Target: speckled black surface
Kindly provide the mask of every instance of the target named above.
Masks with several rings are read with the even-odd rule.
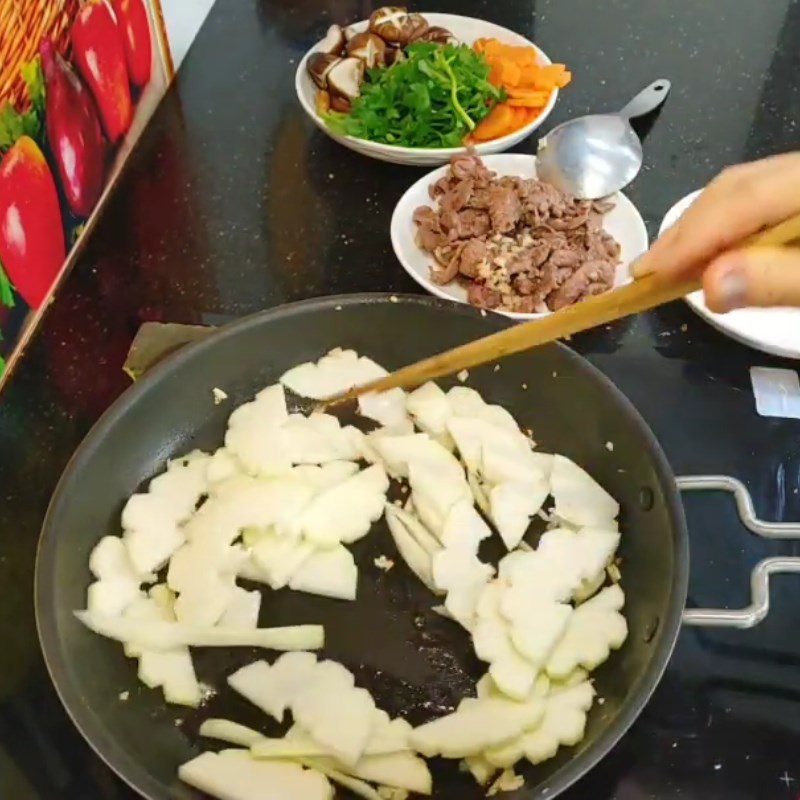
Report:
[[[280,302],[332,292],[415,289],[391,255],[387,229],[393,204],[421,171],[368,161],[335,145],[305,121],[293,95],[293,64],[331,20],[363,18],[371,4],[312,0],[289,3],[219,0],[182,67],[177,83],[157,112],[74,272],[61,290],[0,402],[0,797],[16,800],[130,798],[130,793],[89,750],[63,713],[47,678],[36,641],[31,598],[36,539],[48,498],[67,459],[93,421],[128,382],[120,368],[135,329],[145,319],[215,324]],[[668,206],[730,163],[797,147],[800,118],[800,4],[786,0],[696,2],[558,0],[473,2],[432,3],[432,9],[486,17],[532,36],[550,54],[571,64],[576,78],[550,117],[552,124],[587,110],[615,108],[656,76],[672,79],[674,89],[665,107],[646,134],[646,167],[628,193],[646,217],[651,236]],[[798,798],[800,791],[800,580],[791,576],[773,582],[773,611],[763,624],[748,632],[684,632],[663,682],[644,715],[609,758],[564,797],[574,800]],[[612,378],[649,420],[678,473],[728,472],[747,482],[762,517],[800,520],[800,424],[756,416],[747,372],[751,365],[787,364],[726,341],[680,304],[575,340],[574,345]],[[744,605],[749,570],[765,554],[800,554],[800,543],[767,543],[745,533],[725,500],[709,496],[687,502],[693,549],[691,603]]]

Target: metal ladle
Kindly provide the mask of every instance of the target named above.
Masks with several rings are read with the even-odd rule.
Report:
[[[539,178],[554,185],[559,189],[581,199],[595,199],[613,194],[631,182],[641,169],[643,158],[642,145],[629,120],[651,112],[664,102],[671,87],[670,80],[658,79],[636,95],[622,110],[616,113],[589,115],[570,120],[556,127],[540,140],[537,156],[537,173]]]

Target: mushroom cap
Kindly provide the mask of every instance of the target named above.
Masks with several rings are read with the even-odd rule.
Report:
[[[413,39],[417,39],[425,34],[425,33],[430,27],[427,19],[418,13],[412,13],[408,15],[408,22],[407,24],[410,29],[407,42]]]
[[[371,68],[384,65],[386,60],[386,54],[387,46],[382,38],[373,33],[367,31],[358,34],[348,41],[346,50],[348,55],[359,58],[364,62],[367,68]]]
[[[369,22],[368,29],[372,32],[378,33],[377,26],[384,24],[393,24],[409,15],[406,7],[384,6],[373,11],[369,18]]]
[[[329,28],[324,38],[317,49],[320,52],[341,56],[344,50],[346,43],[345,35],[343,29],[337,24],[332,24]]]
[[[388,67],[405,60],[406,56],[405,52],[401,46],[397,45],[387,45],[385,53],[385,62]]]
[[[430,26],[415,32],[409,43],[420,42],[427,42],[440,44],[444,45],[450,43],[457,42],[456,37],[446,28],[439,26]]]
[[[343,97],[349,100],[353,100],[360,95],[360,87],[364,72],[364,63],[361,59],[354,57],[348,57],[341,60],[327,74],[328,86],[331,96],[331,105],[335,108],[334,98]]]
[[[415,13],[409,14],[405,7],[396,7],[388,6],[380,8],[373,12],[369,19],[369,30],[379,36],[387,42],[405,45],[416,32],[427,28],[428,24],[424,17]]]
[[[310,76],[316,85],[321,89],[325,89],[327,85],[327,76],[330,71],[336,64],[342,60],[339,56],[324,52],[320,51],[311,54],[306,63],[307,69]]]

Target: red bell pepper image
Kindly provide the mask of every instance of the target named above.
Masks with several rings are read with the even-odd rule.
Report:
[[[17,290],[31,308],[39,308],[46,298],[64,262],[65,248],[59,201],[53,176],[41,150],[29,136],[22,136],[7,152],[0,163],[0,261]]]
[[[59,54],[50,40],[44,40],[39,47],[46,86],[46,123],[48,140],[55,160],[60,181],[69,206],[75,215],[85,217],[91,213],[103,189],[106,148],[94,102],[89,92],[70,66]]]
[[[123,38],[108,0],[90,0],[79,11],[74,22],[71,33],[74,60],[81,75],[93,94],[106,135],[112,143],[117,143],[130,127],[133,112]]]
[[[152,57],[151,32],[147,13],[143,0],[113,0],[113,8],[117,18],[118,27],[122,33],[129,77],[131,81],[136,87],[141,88],[147,84],[150,78]]]

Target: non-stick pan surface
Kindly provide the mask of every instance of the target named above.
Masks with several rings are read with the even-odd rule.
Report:
[[[197,727],[206,716],[227,716],[274,734],[265,717],[226,689],[225,675],[265,653],[246,650],[194,650],[199,677],[218,691],[198,712],[165,705],[159,691],[149,691],[136,682],[134,662],[125,658],[121,646],[86,631],[71,614],[85,605],[89,553],[102,534],[119,533],[119,515],[126,497],[162,469],[165,459],[198,448],[212,449],[220,446],[229,412],[294,364],[317,358],[335,346],[352,347],[392,369],[508,325],[503,318],[431,299],[372,295],[320,299],[284,307],[242,320],[170,357],[124,394],[100,420],[73,457],[55,493],[44,524],[37,561],[36,610],[42,649],[55,685],[73,721],[104,761],[141,794],[152,800],[196,800],[200,795],[176,780],[177,766],[213,744],[198,739]],[[627,643],[596,674],[596,688],[604,703],[592,708],[585,740],[542,765],[523,769],[527,786],[508,797],[534,798],[546,787],[551,798],[584,774],[610,749],[638,715],[659,680],[674,645],[685,600],[688,564],[686,531],[672,473],[655,438],[630,403],[590,365],[564,346],[550,346],[504,360],[497,372],[491,366],[471,371],[468,383],[531,428],[542,449],[560,452],[582,463],[621,503],[623,576],[630,633]],[[483,668],[472,654],[465,631],[429,610],[435,601],[399,559],[383,522],[353,548],[360,568],[357,602],[344,603],[288,591],[264,592],[261,625],[324,623],[328,642],[324,655],[344,662],[374,694],[379,707],[417,723],[446,711],[472,689]],[[482,797],[470,776],[459,773],[455,762],[433,765],[437,799]],[[383,553],[398,562],[387,574],[373,566],[373,559]],[[224,388],[230,402],[213,404],[212,387]]]

